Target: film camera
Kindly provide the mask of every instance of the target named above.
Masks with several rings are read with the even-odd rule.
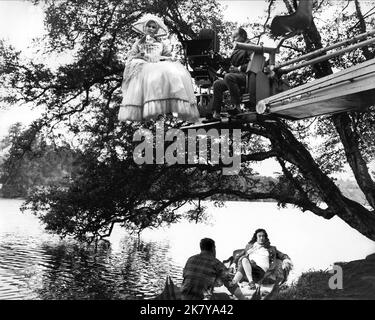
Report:
[[[229,66],[229,59],[224,58],[218,53],[220,45],[218,37],[215,31],[210,29],[202,29],[196,39],[184,41],[183,45],[188,64],[191,69],[190,73],[199,87],[204,88],[210,88],[219,75],[218,72],[221,69],[227,69]]]
[[[219,70],[228,72],[230,64],[230,59],[224,58],[218,53],[219,49],[219,40],[215,31],[210,29],[202,29],[199,34],[197,39],[189,40],[183,43],[184,48],[191,75],[193,77],[198,88],[197,97],[198,108],[201,116],[208,116],[211,112],[210,102],[212,95],[211,88],[216,79],[223,76]],[[269,48],[262,45],[256,45],[248,43],[237,43],[235,47],[252,52],[251,59],[248,65],[246,73],[247,75],[246,86],[240,88],[242,95],[241,100],[247,109],[254,109],[257,102],[263,99],[288,89],[288,84],[276,74],[271,73],[269,67],[275,64],[275,56],[279,49],[279,46],[275,48]],[[229,101],[229,92],[224,100]],[[269,54],[269,59],[266,60],[265,54]]]
[[[202,116],[204,116],[211,111],[209,105],[210,100],[212,96],[211,89],[214,82],[218,77],[222,76],[220,72],[228,69],[230,65],[229,59],[222,57],[219,53],[220,44],[219,39],[215,31],[210,29],[202,29],[199,33],[197,39],[189,40],[183,42],[183,45],[187,59],[187,63],[189,67],[191,76],[193,77],[198,88],[198,94],[196,92],[198,108]]]

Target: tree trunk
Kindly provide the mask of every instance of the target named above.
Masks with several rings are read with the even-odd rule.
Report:
[[[271,142],[273,146],[285,160],[297,166],[306,180],[312,183],[314,187],[319,193],[322,199],[334,213],[342,219],[348,224],[370,239],[375,240],[375,214],[356,202],[345,197],[334,183],[320,168],[304,145],[296,139],[289,129],[281,123],[266,125],[272,134]],[[343,143],[348,160],[354,172],[362,190],[367,191],[368,199],[373,203],[374,198],[371,192],[372,188],[371,183],[368,179],[368,170],[365,162],[359,151],[359,143],[350,127],[351,119],[348,114],[343,114],[332,118]],[[314,22],[311,26],[304,34],[304,38],[306,43],[307,51],[312,51],[323,47],[320,35]],[[326,61],[321,63],[314,65],[313,70],[317,79],[332,74],[332,70],[329,61]]]
[[[346,112],[342,114],[333,116],[332,120],[339,135],[344,148],[347,160],[353,172],[359,186],[371,206],[375,209],[375,185],[369,173],[366,163],[363,158],[359,146],[359,137],[353,130],[352,120]],[[311,50],[322,48],[321,37],[314,23],[313,23],[310,29],[305,34],[305,39],[308,51],[313,51]],[[332,70],[329,61],[324,62],[316,65],[315,64],[314,69],[316,77],[319,78],[332,74]]]
[[[334,213],[348,224],[370,239],[375,240],[375,216],[374,212],[368,210],[358,203],[345,197],[334,183],[319,167],[303,144],[297,140],[287,127],[280,124],[270,126],[269,129],[272,133],[273,138],[271,139],[273,146],[285,160],[297,166],[305,179],[313,184],[314,189],[318,191],[322,199]],[[324,217],[328,219],[332,217],[332,215]]]
[[[360,5],[359,0],[355,0],[356,14],[358,19],[359,27],[361,33],[365,33],[367,30],[366,23],[363,15],[361,9]],[[370,52],[367,46],[366,46],[361,49],[367,61],[368,60],[374,58],[374,54]]]
[[[333,121],[338,132],[345,151],[346,157],[351,168],[353,172],[357,182],[360,188],[363,192],[367,200],[371,207],[375,209],[375,184],[371,177],[366,163],[362,156],[360,151],[358,142],[359,138],[358,134],[352,129],[352,121],[348,114],[342,114],[333,117]]]

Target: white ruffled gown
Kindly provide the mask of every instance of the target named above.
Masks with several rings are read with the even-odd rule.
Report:
[[[199,119],[199,115],[191,77],[189,73],[180,62],[165,61],[158,61],[159,56],[171,56],[171,53],[167,46],[161,42],[150,37],[146,37],[143,42],[137,41],[130,52],[124,72],[122,87],[123,97],[118,117],[121,122],[126,120],[137,121],[152,119],[156,119],[160,114],[177,113],[179,118],[188,121],[195,121]],[[146,54],[157,60],[158,62],[150,62],[134,57],[141,53]]]

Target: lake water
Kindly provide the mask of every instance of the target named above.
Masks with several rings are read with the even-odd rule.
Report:
[[[187,258],[199,251],[199,240],[204,237],[211,237],[216,241],[217,257],[222,260],[230,256],[233,249],[242,248],[249,241],[255,229],[261,227],[267,230],[272,244],[292,258],[295,267],[289,281],[295,280],[303,271],[314,269],[327,269],[335,262],[362,259],[367,255],[375,252],[375,242],[369,240],[337,218],[328,221],[309,213],[304,213],[294,208],[278,209],[275,203],[230,202],[224,207],[219,208],[210,203],[205,203],[209,214],[208,223],[198,224],[183,222],[156,230],[145,230],[142,234],[140,242],[121,228],[115,228],[110,238],[110,244],[101,244],[97,251],[73,240],[62,240],[57,236],[46,233],[34,215],[19,212],[20,200],[0,199],[0,299],[130,299],[151,298],[161,292],[168,273],[178,285],[181,281],[182,269]]]

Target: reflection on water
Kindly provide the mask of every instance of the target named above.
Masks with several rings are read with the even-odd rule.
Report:
[[[54,244],[40,243],[36,241],[20,242],[1,242],[0,247],[0,299],[128,299],[151,298],[157,295],[162,290],[166,275],[169,271],[176,281],[180,281],[181,269],[177,266],[173,266],[172,260],[168,256],[168,243],[140,242],[130,237],[125,237],[122,243],[120,252],[112,252],[110,245],[103,243],[96,249],[74,243],[62,242]]]
[[[113,253],[108,245],[101,245],[96,250],[73,245],[62,244],[55,246],[43,245],[44,253],[52,259],[42,276],[41,286],[37,291],[40,298],[47,299],[124,299],[151,298],[158,294],[163,287],[165,276],[172,267],[167,258],[168,248],[168,243],[137,243],[137,240],[128,237],[123,240],[121,252]],[[175,276],[177,279],[180,271],[174,268],[176,272]]]
[[[160,293],[163,288],[166,275],[170,274],[176,282],[180,282],[182,270],[180,266],[174,264],[169,254],[169,241],[148,242],[140,241],[133,237],[124,236],[116,251],[112,250],[110,244],[103,242],[96,248],[83,245],[73,241],[61,241],[55,237],[44,234],[42,229],[36,226],[37,222],[34,217],[27,217],[30,229],[23,227],[17,217],[15,222],[13,216],[1,210],[0,226],[0,299],[130,299],[151,298]],[[13,211],[12,214],[21,214]]]

